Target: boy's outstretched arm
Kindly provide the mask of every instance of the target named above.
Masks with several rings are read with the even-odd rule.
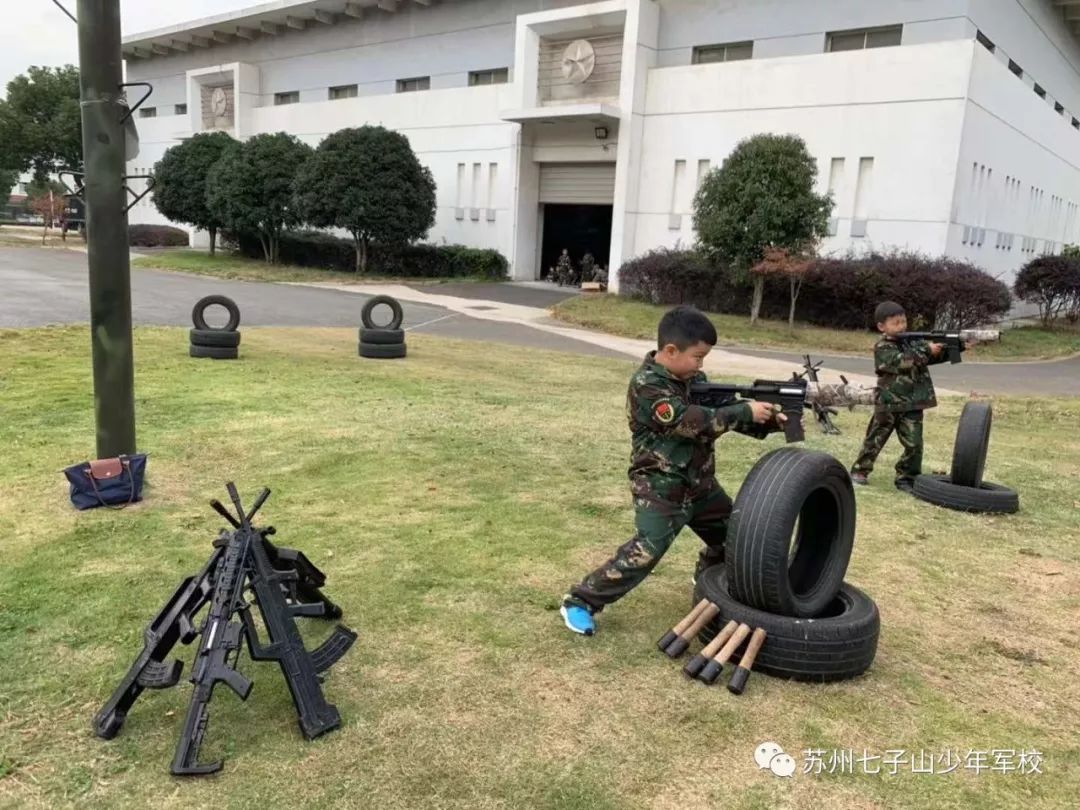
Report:
[[[752,422],[752,411],[749,403],[743,402],[719,408],[713,408],[689,403],[683,397],[674,395],[669,391],[648,386],[644,386],[638,389],[636,397],[637,409],[635,416],[637,421],[660,433],[670,433],[687,438],[704,437],[714,439],[738,426],[749,426]]]

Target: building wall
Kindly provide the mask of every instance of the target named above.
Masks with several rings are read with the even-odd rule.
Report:
[[[740,140],[761,132],[798,134],[819,164],[819,191],[829,189],[834,158],[844,160],[835,182],[837,234],[822,245],[823,253],[894,245],[941,253],[945,247],[969,74],[972,43],[956,41],[914,46],[654,69],[649,75],[641,174],[643,187],[653,192],[643,197],[635,240],[635,253],[659,245],[693,244],[692,201],[701,173],[720,164]],[[866,237],[851,239],[853,219],[866,219]],[[870,158],[873,164],[859,189],[860,161]]]
[[[1058,252],[1065,243],[1080,243],[1080,133],[1023,84],[982,46],[974,46],[972,73],[959,156],[953,222],[949,232],[948,253],[970,259],[994,274],[1010,280],[1018,267],[1041,253]],[[970,232],[974,228],[985,229],[978,240]]]
[[[629,257],[658,246],[692,243],[691,202],[700,176],[722,162],[739,140],[759,132],[793,132],[803,137],[819,164],[819,188],[836,192],[835,233],[821,246],[826,253],[897,247],[969,257],[1006,278],[1048,242],[1080,241],[1080,131],[1071,124],[1080,113],[1080,48],[1047,0],[840,0],[648,0],[650,37],[624,53],[622,67],[645,77],[621,95],[633,100],[633,126],[614,126],[606,143],[596,142],[589,123],[513,124],[500,118],[522,94],[513,84],[468,88],[468,71],[508,67],[513,82],[518,15],[579,5],[573,0],[476,0],[427,6],[403,5],[400,12],[231,43],[128,63],[128,80],[154,82],[157,118],[138,118],[142,152],[129,168],[146,171],[170,145],[189,135],[192,117],[172,115],[174,103],[190,104],[187,72],[240,62],[252,80],[242,89],[255,103],[240,123],[240,135],[287,130],[313,145],[332,131],[371,122],[403,132],[438,184],[437,220],[428,239],[495,248],[518,259],[514,275],[529,278],[542,224],[536,209],[537,161],[619,161],[613,255]],[[902,46],[825,54],[827,31],[904,23]],[[720,64],[691,65],[693,46],[753,39],[754,59]],[[396,94],[396,79],[430,75],[431,91]],[[131,211],[132,222],[162,222],[148,198]],[[328,87],[356,83],[358,98],[328,101]],[[299,91],[301,103],[274,106],[274,93]],[[994,55],[974,41],[978,30],[995,42]],[[1022,79],[1007,71],[1009,58],[1025,68]],[[1032,91],[1035,80],[1048,91],[1045,100]],[[1066,106],[1064,116],[1054,113],[1055,100]]]

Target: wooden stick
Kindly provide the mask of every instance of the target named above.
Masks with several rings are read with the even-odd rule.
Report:
[[[707,663],[733,635],[738,626],[738,622],[731,620],[724,627],[704,649],[692,658],[684,668],[684,673],[691,678],[695,677]]]
[[[766,631],[758,627],[754,632],[740,663],[736,669],[728,686],[728,690],[737,695],[742,695],[757,655],[766,639]]]
[[[689,646],[690,642],[701,630],[705,625],[719,614],[719,606],[709,602],[693,621],[664,651],[670,658],[675,658],[683,654]]]
[[[676,637],[681,635],[705,608],[710,602],[706,599],[702,599],[690,612],[658,641],[658,648],[663,652],[674,641]]]
[[[752,633],[750,626],[744,623],[739,625],[736,631],[721,649],[699,674],[698,678],[707,684],[713,684],[719,676],[724,665],[748,636]]]

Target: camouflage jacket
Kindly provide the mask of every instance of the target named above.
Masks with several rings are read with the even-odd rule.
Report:
[[[935,392],[928,366],[942,362],[945,358],[944,352],[938,359],[932,356],[929,343],[925,341],[914,341],[903,345],[888,337],[880,339],[875,346],[875,366],[878,377],[878,388],[875,406],[877,411],[900,412],[929,409],[937,405]]]
[[[711,487],[714,477],[714,442],[723,433],[752,425],[751,407],[745,403],[715,409],[692,404],[689,400],[689,383],[707,381],[706,375],[700,372],[689,382],[679,380],[655,360],[655,351],[648,353],[630,381],[626,404],[627,419],[633,436],[629,475],[632,480],[645,476],[652,479],[656,493],[665,497],[679,492],[687,497]]]

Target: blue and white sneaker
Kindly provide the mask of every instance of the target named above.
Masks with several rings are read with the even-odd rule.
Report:
[[[592,614],[589,610],[575,604],[570,604],[564,603],[560,608],[560,612],[567,627],[572,631],[579,634],[590,636],[594,634],[595,630],[595,625]]]

